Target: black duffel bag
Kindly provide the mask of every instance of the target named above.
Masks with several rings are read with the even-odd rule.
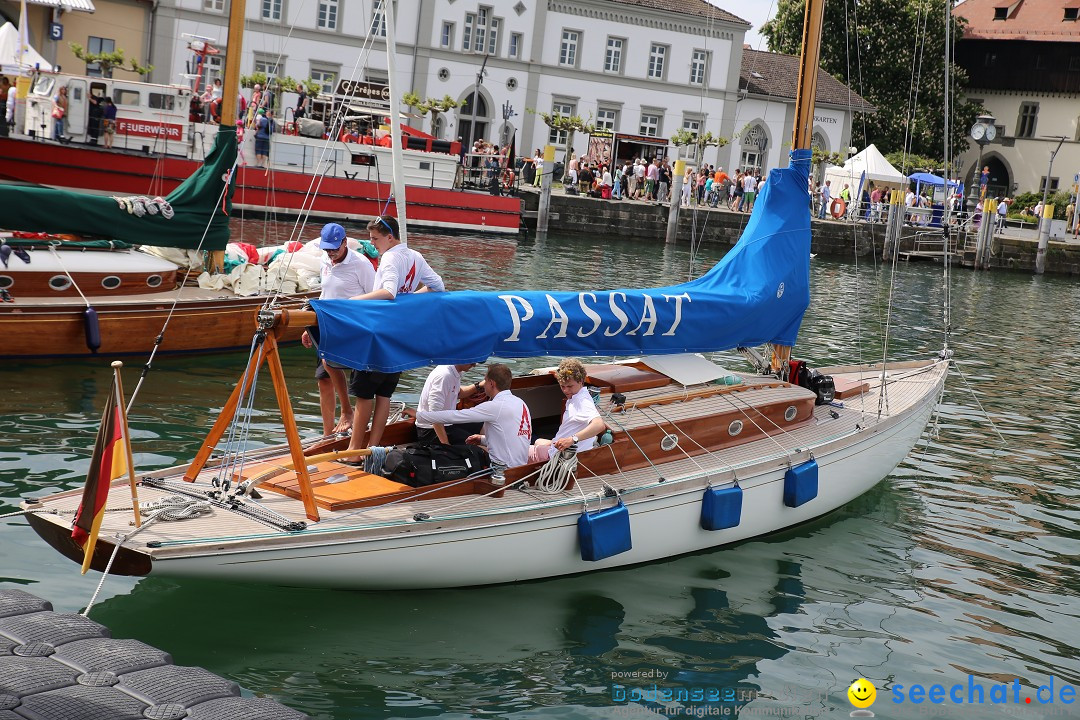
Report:
[[[388,479],[415,487],[421,487],[461,479],[489,466],[490,462],[487,452],[478,445],[454,445],[432,444],[432,445],[397,448],[389,451],[383,465],[385,474]]]

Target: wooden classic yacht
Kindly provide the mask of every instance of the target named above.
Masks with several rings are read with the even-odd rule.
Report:
[[[921,434],[944,384],[948,361],[926,361],[874,366],[821,368],[833,377],[844,407],[818,403],[813,391],[771,378],[749,375],[688,387],[642,364],[589,366],[588,384],[599,390],[597,403],[613,432],[613,442],[579,454],[575,481],[553,493],[537,485],[541,463],[509,469],[504,486],[493,485],[487,476],[413,488],[343,463],[347,438],[318,443],[304,449],[305,482],[284,446],[249,454],[242,467],[229,460],[142,474],[138,494],[147,507],[191,500],[207,504],[206,514],[177,522],[158,521],[121,546],[110,569],[113,573],[352,588],[410,588],[468,586],[543,578],[645,562],[744,540],[803,523],[836,509],[872,487],[905,457]],[[578,526],[582,514],[622,505],[628,512],[632,548],[600,560],[582,559]],[[71,540],[70,522],[82,491],[69,491],[26,506],[31,526],[62,554],[81,562],[83,550]],[[552,373],[515,378],[512,391],[527,401],[537,429],[557,426],[562,395]],[[91,566],[104,570],[120,538],[132,534],[129,510],[107,513]],[[740,499],[727,528],[703,529],[703,498],[715,490]],[[791,468],[813,459],[817,466],[816,487],[793,489],[786,478]],[[404,420],[387,427],[385,442],[397,444],[414,440],[413,424]],[[260,498],[233,496],[221,491],[224,479],[257,487]],[[118,481],[111,490],[108,507],[123,508],[131,502],[126,481]],[[889,413],[877,415],[883,377],[887,387]]]

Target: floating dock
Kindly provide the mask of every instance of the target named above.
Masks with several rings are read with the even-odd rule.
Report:
[[[199,667],[176,666],[168,653],[133,639],[112,639],[108,628],[81,615],[53,612],[51,603],[22,590],[0,590],[0,720],[181,720],[302,720],[309,716],[268,699],[241,697],[238,685]]]

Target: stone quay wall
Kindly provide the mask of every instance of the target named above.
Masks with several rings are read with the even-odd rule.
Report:
[[[560,188],[551,193],[549,232],[561,234],[583,234],[598,238],[612,237],[662,241],[666,234],[669,209],[668,205],[626,200],[607,200],[563,194]],[[852,223],[827,220],[814,220],[812,226],[811,252],[830,258],[850,260],[867,256],[872,252],[880,258],[884,247],[884,224]],[[731,248],[739,238],[750,215],[711,208],[697,209],[684,207],[680,212],[676,242],[688,242],[693,238]],[[1038,241],[1007,235],[995,236],[991,249],[990,268],[1034,272]],[[1046,265],[1046,273],[1080,275],[1080,244],[1050,241]],[[539,193],[529,191],[521,193],[526,226],[532,231],[536,229]],[[899,247],[901,252],[912,247],[913,239],[907,227]],[[966,253],[962,264],[971,265],[971,253]]]

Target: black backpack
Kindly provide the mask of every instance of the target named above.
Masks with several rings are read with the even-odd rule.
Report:
[[[398,448],[389,451],[383,465],[385,474],[388,479],[414,487],[421,487],[460,479],[489,466],[490,462],[487,452],[477,445],[453,445],[431,444],[433,445]]]

